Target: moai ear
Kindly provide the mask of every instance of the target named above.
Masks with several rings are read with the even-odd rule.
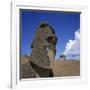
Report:
[[[33,42],[31,45],[31,48],[33,48]]]
[[[31,48],[33,48],[35,41],[35,39],[34,39],[31,45]]]

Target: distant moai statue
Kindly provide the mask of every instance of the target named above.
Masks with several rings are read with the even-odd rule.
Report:
[[[66,60],[66,56],[63,54],[60,55],[60,60]]]
[[[48,77],[53,76],[53,74],[52,69],[50,64],[50,60],[55,60],[56,46],[57,41],[57,37],[55,35],[55,31],[50,25],[45,22],[43,23],[41,23],[39,27],[38,26],[37,30],[35,34],[35,37],[33,41],[31,46],[32,50],[30,64],[36,73],[41,77]]]

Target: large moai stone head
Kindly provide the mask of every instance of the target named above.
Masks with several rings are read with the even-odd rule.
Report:
[[[35,37],[33,41],[31,46],[32,50],[31,57],[31,62],[40,67],[48,69],[50,68],[50,60],[54,60],[55,56],[56,50],[57,37],[55,35],[55,31],[49,24],[45,23],[41,23],[37,29],[36,34],[35,32]]]

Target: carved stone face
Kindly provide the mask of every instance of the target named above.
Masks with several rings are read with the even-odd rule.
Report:
[[[57,37],[55,36],[55,32],[53,28],[49,25],[45,23],[42,23],[38,28],[36,32],[35,37],[31,46],[32,50],[31,59],[32,57],[31,61],[35,64],[41,67],[46,68],[50,68],[50,60],[53,60],[55,56],[56,50]]]

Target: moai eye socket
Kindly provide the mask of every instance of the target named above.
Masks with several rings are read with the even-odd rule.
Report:
[[[55,36],[49,36],[47,39],[48,43],[52,43],[50,44],[56,45],[57,41],[57,37]]]
[[[48,42],[52,41],[53,37],[54,36],[49,36],[47,39]]]

